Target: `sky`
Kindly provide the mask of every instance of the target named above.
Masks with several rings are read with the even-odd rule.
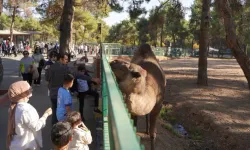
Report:
[[[126,12],[126,8],[125,11],[121,13],[111,12],[109,13],[109,17],[105,18],[104,21],[110,26],[111,26],[120,22],[124,20],[129,18],[129,14]],[[165,1],[163,0],[152,0],[148,3],[144,3],[143,6],[148,10],[149,10],[156,6],[159,6],[160,2],[158,1]],[[194,0],[180,0],[184,7],[190,7],[193,3]],[[188,19],[189,19],[189,16],[191,12],[189,11],[191,10],[187,10],[186,13],[185,18]],[[128,5],[127,3],[123,3],[123,5],[125,8],[129,6]]]

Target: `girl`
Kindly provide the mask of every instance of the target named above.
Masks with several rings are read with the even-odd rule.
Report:
[[[7,145],[10,150],[25,150],[29,149],[35,150],[33,149],[39,150],[42,146],[42,140],[41,129],[45,127],[46,122],[48,115],[49,117],[52,113],[52,112],[51,108],[47,109],[41,118],[39,118],[39,116],[36,110],[33,106],[28,103],[29,99],[32,95],[32,90],[29,84],[25,81],[19,81],[14,83],[9,87],[8,94],[9,98],[11,102],[8,115],[8,128],[7,141]]]
[[[91,144],[92,140],[92,138],[90,130],[86,127],[84,123],[82,122],[80,113],[75,111],[71,111],[67,116],[67,120],[70,124],[71,123],[73,129],[73,133],[72,140],[69,145],[69,150],[89,150],[88,144]]]

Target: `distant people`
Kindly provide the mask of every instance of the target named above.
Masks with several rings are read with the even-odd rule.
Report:
[[[25,51],[24,50],[23,42],[21,40],[19,46],[19,51],[21,52]]]
[[[7,49],[6,45],[6,41],[4,41],[6,40],[2,41],[1,48],[2,46],[2,53],[5,53],[6,55],[6,49]]]
[[[90,131],[83,122],[82,122],[80,113],[75,111],[71,111],[67,116],[67,121],[71,124],[73,131],[72,141],[70,142],[69,146],[69,150],[89,150],[89,149],[88,145],[91,144],[92,140],[91,132]]]
[[[65,74],[63,86],[58,89],[57,106],[56,114],[57,118],[58,121],[62,121],[66,120],[66,117],[69,112],[72,111],[72,97],[70,92],[69,89],[73,86],[74,76],[70,74],[67,74],[66,76]]]
[[[2,53],[2,41],[0,44],[0,53]]]
[[[66,122],[59,122],[54,125],[53,126],[51,132],[51,137],[50,135],[55,150],[71,150],[67,148],[69,147],[69,142],[72,141],[72,128],[70,124],[71,123],[64,121]]]
[[[26,43],[26,50],[29,51],[30,49],[29,41],[28,40],[24,43]]]
[[[86,56],[88,51],[88,46],[86,44],[84,47],[84,52]]]
[[[45,43],[43,42],[40,43],[41,53],[44,54],[44,51]]]
[[[32,89],[29,84],[25,81],[20,81],[13,83],[9,88],[8,93],[11,103],[8,114],[8,118],[7,145],[8,149],[13,150],[35,150],[39,149],[43,147],[42,142],[42,134],[41,129],[45,127],[47,118],[49,116],[53,113],[52,112],[51,108],[50,108],[46,110],[41,118],[39,118],[39,115],[34,107],[28,103],[29,99],[32,95]]]
[[[45,78],[47,82],[48,80],[49,93],[51,101],[53,113],[52,116],[52,124],[54,124],[57,122],[56,111],[57,107],[57,103],[58,89],[63,86],[64,78],[64,76],[70,73],[70,72],[67,66],[68,61],[68,57],[67,54],[59,54],[58,57],[57,61],[52,65],[49,68],[45,73]]]
[[[23,54],[24,57],[20,60],[20,68],[19,66],[20,75],[21,73],[24,81],[28,81],[29,84],[32,85],[33,75],[31,71],[33,69],[34,59],[31,57],[29,57],[29,53],[28,51],[24,51]]]
[[[48,43],[45,43],[44,48],[44,49],[47,54],[47,60],[49,57],[49,47]]]
[[[34,55],[33,53],[32,57],[34,60],[34,64],[38,71],[39,75],[38,79],[36,79],[35,78],[34,83],[36,86],[40,86],[41,84],[41,76],[42,70],[45,65],[45,61],[43,56],[41,52],[41,49],[38,47],[37,46],[35,50],[34,51]]]
[[[17,56],[17,50],[15,44],[14,46],[14,42],[12,42],[11,45],[11,50],[13,53],[16,58]]]
[[[23,41],[24,50],[28,50],[26,48],[27,45],[25,41]]]
[[[59,43],[57,41],[54,48],[55,49],[58,54],[59,52]]]
[[[53,51],[49,53],[49,57],[47,62],[45,64],[45,71],[47,71],[50,67],[52,65],[57,61],[58,53],[54,51]]]

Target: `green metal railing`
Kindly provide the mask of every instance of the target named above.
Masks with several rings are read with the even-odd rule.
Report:
[[[118,87],[110,67],[107,59],[107,55],[104,54],[108,51],[103,51],[102,54],[102,89],[103,111],[103,128],[104,144],[103,146],[104,150],[143,150],[144,146],[140,145],[140,138],[136,136],[136,130],[133,125],[133,121],[131,120],[130,115],[126,106],[124,102],[123,97]]]

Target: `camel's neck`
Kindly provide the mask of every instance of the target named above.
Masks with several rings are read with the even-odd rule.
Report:
[[[142,78],[140,79],[130,78],[132,79],[128,79],[133,81],[131,82],[121,82],[120,81],[119,86],[121,90],[121,91],[127,95],[132,94],[130,93],[135,93],[139,94],[144,93],[146,87],[146,83],[145,79]]]
[[[141,94],[135,93],[131,93],[131,94],[126,96],[125,101],[129,110],[129,112],[133,115],[140,116],[145,115],[151,112],[155,105],[157,100],[156,101],[157,96],[153,87],[149,86],[146,86],[146,89]]]

